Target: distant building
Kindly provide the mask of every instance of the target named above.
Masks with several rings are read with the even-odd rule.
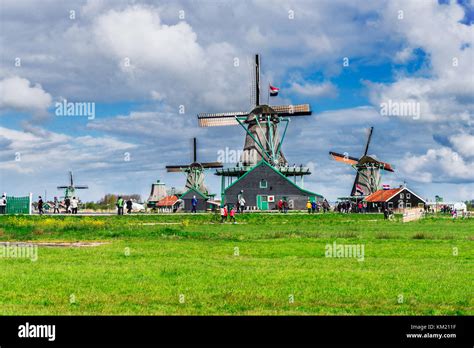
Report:
[[[239,193],[243,190],[243,194],[246,204],[247,209],[254,210],[272,210],[277,209],[277,204],[280,199],[288,201],[290,209],[301,210],[306,209],[307,199],[319,201],[325,200],[322,195],[303,189],[265,161],[263,160],[227,187],[224,189],[224,204],[233,204],[237,203]]]
[[[406,187],[401,187],[396,189],[383,190],[379,190],[368,196],[364,199],[367,203],[367,210],[370,212],[382,212],[385,207],[395,211],[400,210],[419,207],[423,208],[426,202],[426,201],[419,196],[415,193]]]
[[[159,212],[176,212],[180,207],[181,201],[178,196],[174,195],[170,195],[163,198],[159,201],[155,205]]]
[[[192,200],[194,195],[198,201],[196,210],[199,211],[205,211],[209,208],[207,203],[210,198],[209,196],[201,192],[195,188],[191,188],[182,195],[181,195],[180,199],[184,201],[184,210],[188,212],[192,210]]]
[[[147,201],[148,202],[147,204],[149,208],[155,208],[158,202],[162,199],[167,196],[166,191],[166,187],[165,183],[160,182],[160,180],[157,180],[157,182],[152,184],[151,189],[150,195]]]

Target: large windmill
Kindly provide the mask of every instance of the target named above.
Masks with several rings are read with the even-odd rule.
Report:
[[[332,158],[336,161],[351,165],[356,171],[356,175],[351,192],[350,196],[367,196],[375,192],[380,189],[381,175],[381,171],[384,170],[394,172],[394,170],[390,164],[377,160],[374,155],[367,155],[374,127],[370,127],[364,153],[359,159],[354,157],[349,156],[347,154],[342,154],[334,152],[329,152]]]
[[[186,176],[186,181],[185,190],[194,189],[199,191],[204,194],[208,194],[208,190],[204,184],[205,173],[205,169],[216,168],[221,168],[223,167],[222,163],[218,162],[197,162],[197,143],[196,138],[193,138],[193,162],[189,164],[181,165],[170,165],[166,166],[167,172],[183,172]]]
[[[289,117],[302,116],[307,116],[311,115],[310,104],[292,105],[284,105],[272,106],[260,104],[260,68],[259,55],[255,55],[255,78],[252,82],[252,105],[250,111],[245,111],[218,113],[202,113],[198,114],[198,119],[200,127],[208,127],[238,125],[242,126],[246,133],[244,149],[240,159],[240,163],[241,167],[247,167],[252,166],[263,160],[282,171],[285,175],[291,171],[283,169],[289,165],[281,150],[281,146],[285,136],[289,121]],[[283,122],[284,128],[280,137],[280,127]],[[237,174],[237,176],[242,175],[244,170]]]
[[[69,170],[69,185],[60,186],[56,186],[58,190],[64,189],[64,199],[68,198],[77,197],[75,193],[76,188],[77,189],[88,189],[88,185],[75,185],[74,183],[73,176],[73,172]]]

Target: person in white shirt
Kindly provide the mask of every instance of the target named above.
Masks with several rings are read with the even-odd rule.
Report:
[[[78,208],[78,201],[75,196],[71,200],[71,208],[72,214],[77,214]]]
[[[6,194],[4,193],[1,198],[0,201],[0,214],[4,214],[6,213],[6,209],[7,201]]]

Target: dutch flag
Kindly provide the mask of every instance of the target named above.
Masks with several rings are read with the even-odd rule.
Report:
[[[270,96],[277,96],[279,92],[280,89],[277,87],[275,87],[269,84],[269,90]]]
[[[358,194],[363,195],[364,193],[363,188],[358,184],[356,184],[356,193],[360,193]]]
[[[382,186],[383,190],[389,190],[390,189],[390,185],[388,184],[383,184]]]

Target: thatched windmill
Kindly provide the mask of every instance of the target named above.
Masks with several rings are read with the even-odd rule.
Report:
[[[380,189],[381,175],[381,171],[384,170],[394,172],[394,170],[390,164],[377,160],[374,155],[367,155],[374,127],[370,127],[368,137],[366,144],[364,154],[359,158],[352,157],[347,155],[334,152],[329,152],[332,158],[336,161],[351,165],[357,172],[351,191],[351,196],[367,196],[375,192]]]
[[[185,190],[191,189],[195,189],[199,191],[204,194],[209,193],[204,183],[205,173],[205,169],[216,168],[221,168],[223,167],[222,163],[218,162],[197,162],[197,143],[196,138],[193,138],[193,162],[189,164],[179,165],[170,165],[166,166],[167,172],[181,172],[186,175],[186,179]]]

